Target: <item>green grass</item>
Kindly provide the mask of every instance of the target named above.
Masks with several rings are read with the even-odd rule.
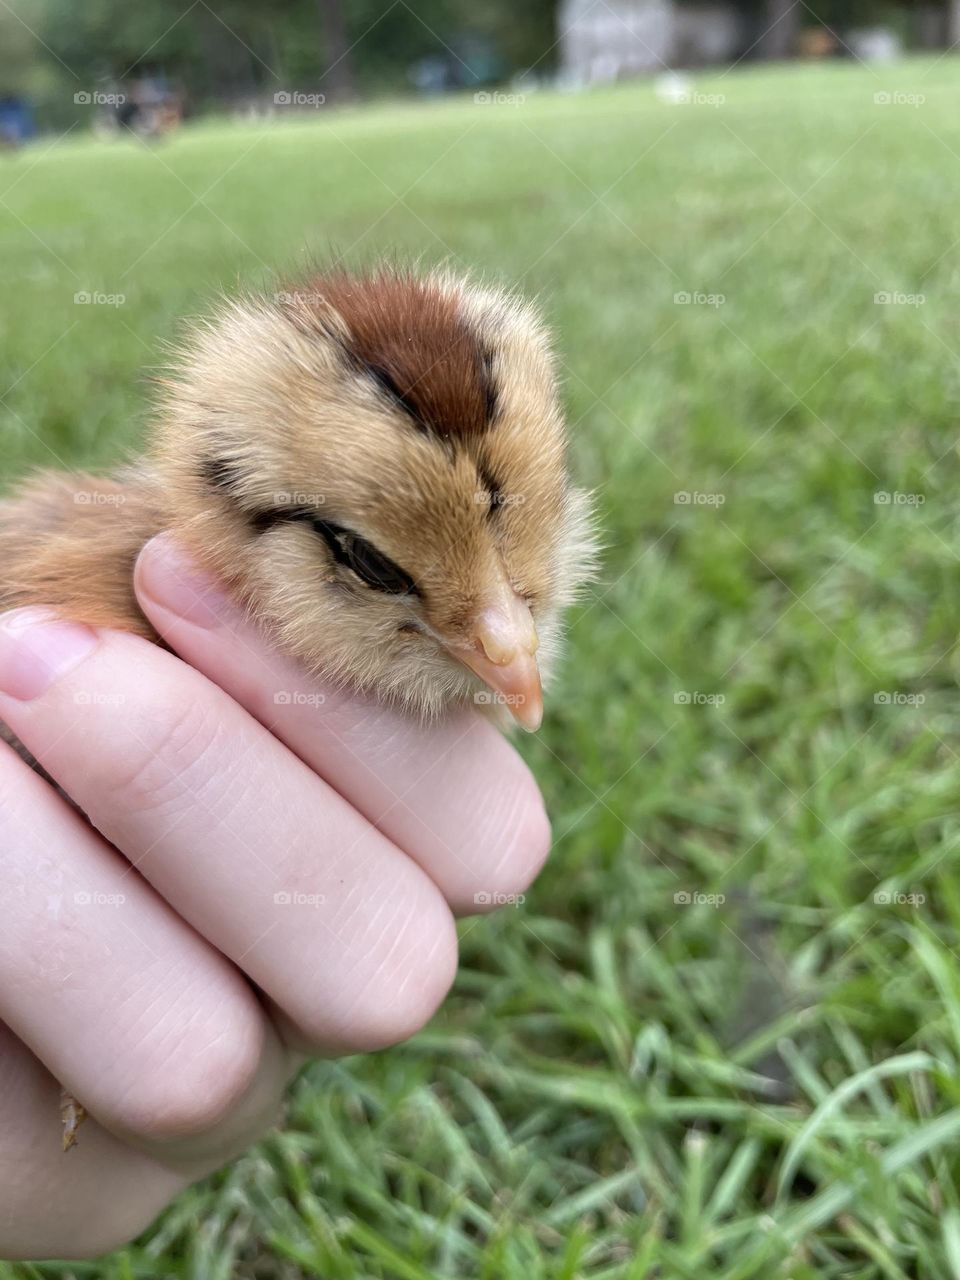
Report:
[[[326,1280],[724,1280],[960,1278],[960,789],[958,435],[960,275],[960,77],[953,59],[877,71],[846,65],[739,72],[697,81],[723,104],[661,104],[648,83],[582,96],[532,96],[523,106],[400,105],[258,127],[196,126],[155,150],[76,138],[0,160],[0,371],[4,473],[11,479],[36,462],[106,464],[139,437],[146,399],[144,378],[181,316],[202,310],[211,290],[260,283],[333,246],[358,263],[386,250],[465,263],[540,293],[560,336],[579,477],[597,488],[608,547],[603,576],[574,618],[569,659],[541,737],[524,745],[547,795],[557,834],[554,858],[523,906],[462,927],[462,973],[444,1012],[412,1044],[378,1056],[310,1067],[292,1090],[286,1126],[222,1174],[187,1194],[139,1244],[101,1264],[0,1268],[2,1277],[316,1277]],[[73,305],[76,290],[126,294],[122,307]],[[721,306],[675,304],[678,291],[724,295]],[[923,94],[921,105],[874,103],[876,92]],[[922,304],[875,305],[879,291],[925,296]],[[676,503],[676,493],[722,495],[723,503]],[[875,502],[877,492],[921,495],[924,503]]]

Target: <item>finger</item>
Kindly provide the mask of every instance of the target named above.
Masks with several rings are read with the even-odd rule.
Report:
[[[282,1093],[286,1069],[263,1013],[243,977],[192,930],[48,785],[4,744],[0,749],[0,839],[4,868],[4,924],[0,936],[0,1017],[87,1109],[114,1132],[160,1149],[169,1160],[193,1162],[211,1155],[218,1160],[247,1143],[269,1123]]]
[[[189,1180],[119,1141],[90,1117],[84,1124],[80,1143],[65,1157],[61,1149],[59,1115],[60,1085],[9,1029],[0,1024],[0,1256],[8,1260],[58,1257],[93,1258],[121,1245],[138,1235]]]
[[[0,626],[0,716],[52,776],[177,911],[246,973],[284,1010],[311,1045],[321,1052],[347,1052],[382,1046],[413,1033],[433,1012],[452,980],[456,958],[455,930],[446,904],[430,878],[220,689],[169,653],[131,635],[92,632],[40,619],[9,614]],[[85,633],[83,656],[51,654],[51,647],[74,645],[77,630]]]
[[[455,911],[467,913],[517,899],[542,867],[549,847],[549,826],[538,787],[517,752],[490,723],[475,714],[461,713],[440,724],[424,726],[394,710],[308,679],[296,663],[277,653],[210,582],[198,573],[170,537],[161,535],[146,546],[137,565],[136,582],[141,605],[160,634],[185,659],[217,682],[422,866],[441,889]]]

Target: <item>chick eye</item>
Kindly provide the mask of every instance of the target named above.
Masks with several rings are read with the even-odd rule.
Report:
[[[415,582],[408,574],[364,538],[340,526],[324,521],[314,521],[314,528],[323,537],[337,562],[348,568],[367,585],[376,590],[396,595],[419,594]]]

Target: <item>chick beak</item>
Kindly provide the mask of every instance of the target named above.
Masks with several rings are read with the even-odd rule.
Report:
[[[471,644],[451,646],[453,656],[480,678],[507,707],[520,725],[528,731],[536,731],[541,724],[543,711],[541,680],[535,654],[539,643],[535,626],[529,607],[517,593],[505,584],[479,610],[470,630]]]

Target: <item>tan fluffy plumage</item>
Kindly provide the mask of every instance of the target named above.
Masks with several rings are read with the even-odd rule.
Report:
[[[140,546],[154,533],[168,528],[266,625],[279,644],[320,675],[342,680],[429,717],[476,694],[485,682],[509,691],[512,667],[531,662],[532,643],[510,640],[532,617],[540,636],[539,665],[548,673],[558,648],[561,612],[590,568],[594,550],[587,498],[568,481],[564,430],[548,337],[534,309],[514,296],[442,273],[425,276],[385,268],[359,276],[321,274],[293,291],[232,301],[190,333],[162,393],[150,447],[141,462],[108,478],[47,473],[37,476],[0,507],[0,607],[42,602],[84,622],[132,629],[155,639],[133,597],[131,569]],[[526,667],[517,687],[530,686]]]

